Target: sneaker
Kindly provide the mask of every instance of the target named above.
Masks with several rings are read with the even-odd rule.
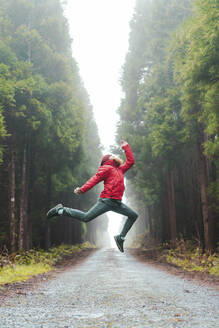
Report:
[[[47,219],[52,218],[50,217],[58,216],[58,210],[64,207],[63,206],[62,204],[61,204],[56,205],[54,208],[53,208],[48,211],[47,214]]]
[[[120,235],[116,235],[118,236],[114,236],[115,241],[119,250],[122,252],[124,252],[123,246],[124,240]]]

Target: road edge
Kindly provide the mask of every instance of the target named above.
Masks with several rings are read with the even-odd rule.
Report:
[[[86,249],[83,249],[80,251],[65,257],[61,260],[55,265],[53,267],[50,271],[38,275],[30,276],[27,280],[20,282],[10,283],[0,286],[0,305],[6,298],[18,295],[25,295],[28,291],[33,290],[40,287],[44,283],[54,278],[59,274],[63,273],[63,272],[72,268],[76,267],[81,264],[89,257],[99,249],[97,248],[90,248]]]
[[[197,272],[191,272],[184,270],[180,267],[175,266],[163,261],[159,260],[159,258],[153,258],[153,252],[148,252],[147,250],[130,248],[126,250],[140,262],[146,265],[149,265],[155,267],[155,268],[170,274],[173,275],[177,276],[183,279],[194,282],[200,285],[213,288],[219,290],[219,277],[211,275],[207,273]]]

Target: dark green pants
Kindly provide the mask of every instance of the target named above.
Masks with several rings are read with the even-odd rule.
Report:
[[[94,219],[100,215],[109,211],[112,211],[123,215],[128,217],[125,223],[121,233],[120,235],[124,238],[136,220],[138,216],[136,212],[126,205],[119,200],[104,198],[99,198],[97,202],[88,212],[84,212],[79,210],[74,209],[65,207],[63,209],[63,214],[83,222],[88,222]]]

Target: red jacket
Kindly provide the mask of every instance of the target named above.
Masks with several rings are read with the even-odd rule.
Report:
[[[109,160],[99,167],[97,173],[86,182],[80,189],[84,193],[93,187],[101,181],[104,181],[104,190],[100,193],[100,198],[106,198],[117,199],[121,200],[125,189],[124,182],[124,174],[134,163],[134,157],[131,149],[128,144],[123,147],[126,157],[126,162],[123,164],[117,167],[114,160]]]

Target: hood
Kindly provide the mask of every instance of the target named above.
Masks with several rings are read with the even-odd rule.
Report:
[[[101,165],[100,163],[101,166],[107,162],[108,160],[109,162],[109,159],[111,155],[112,154],[108,154],[104,156],[103,157],[101,161]]]
[[[109,160],[103,163],[105,164],[102,165],[110,165],[114,167],[118,167],[119,166],[115,164],[117,163],[112,159],[110,160]]]

